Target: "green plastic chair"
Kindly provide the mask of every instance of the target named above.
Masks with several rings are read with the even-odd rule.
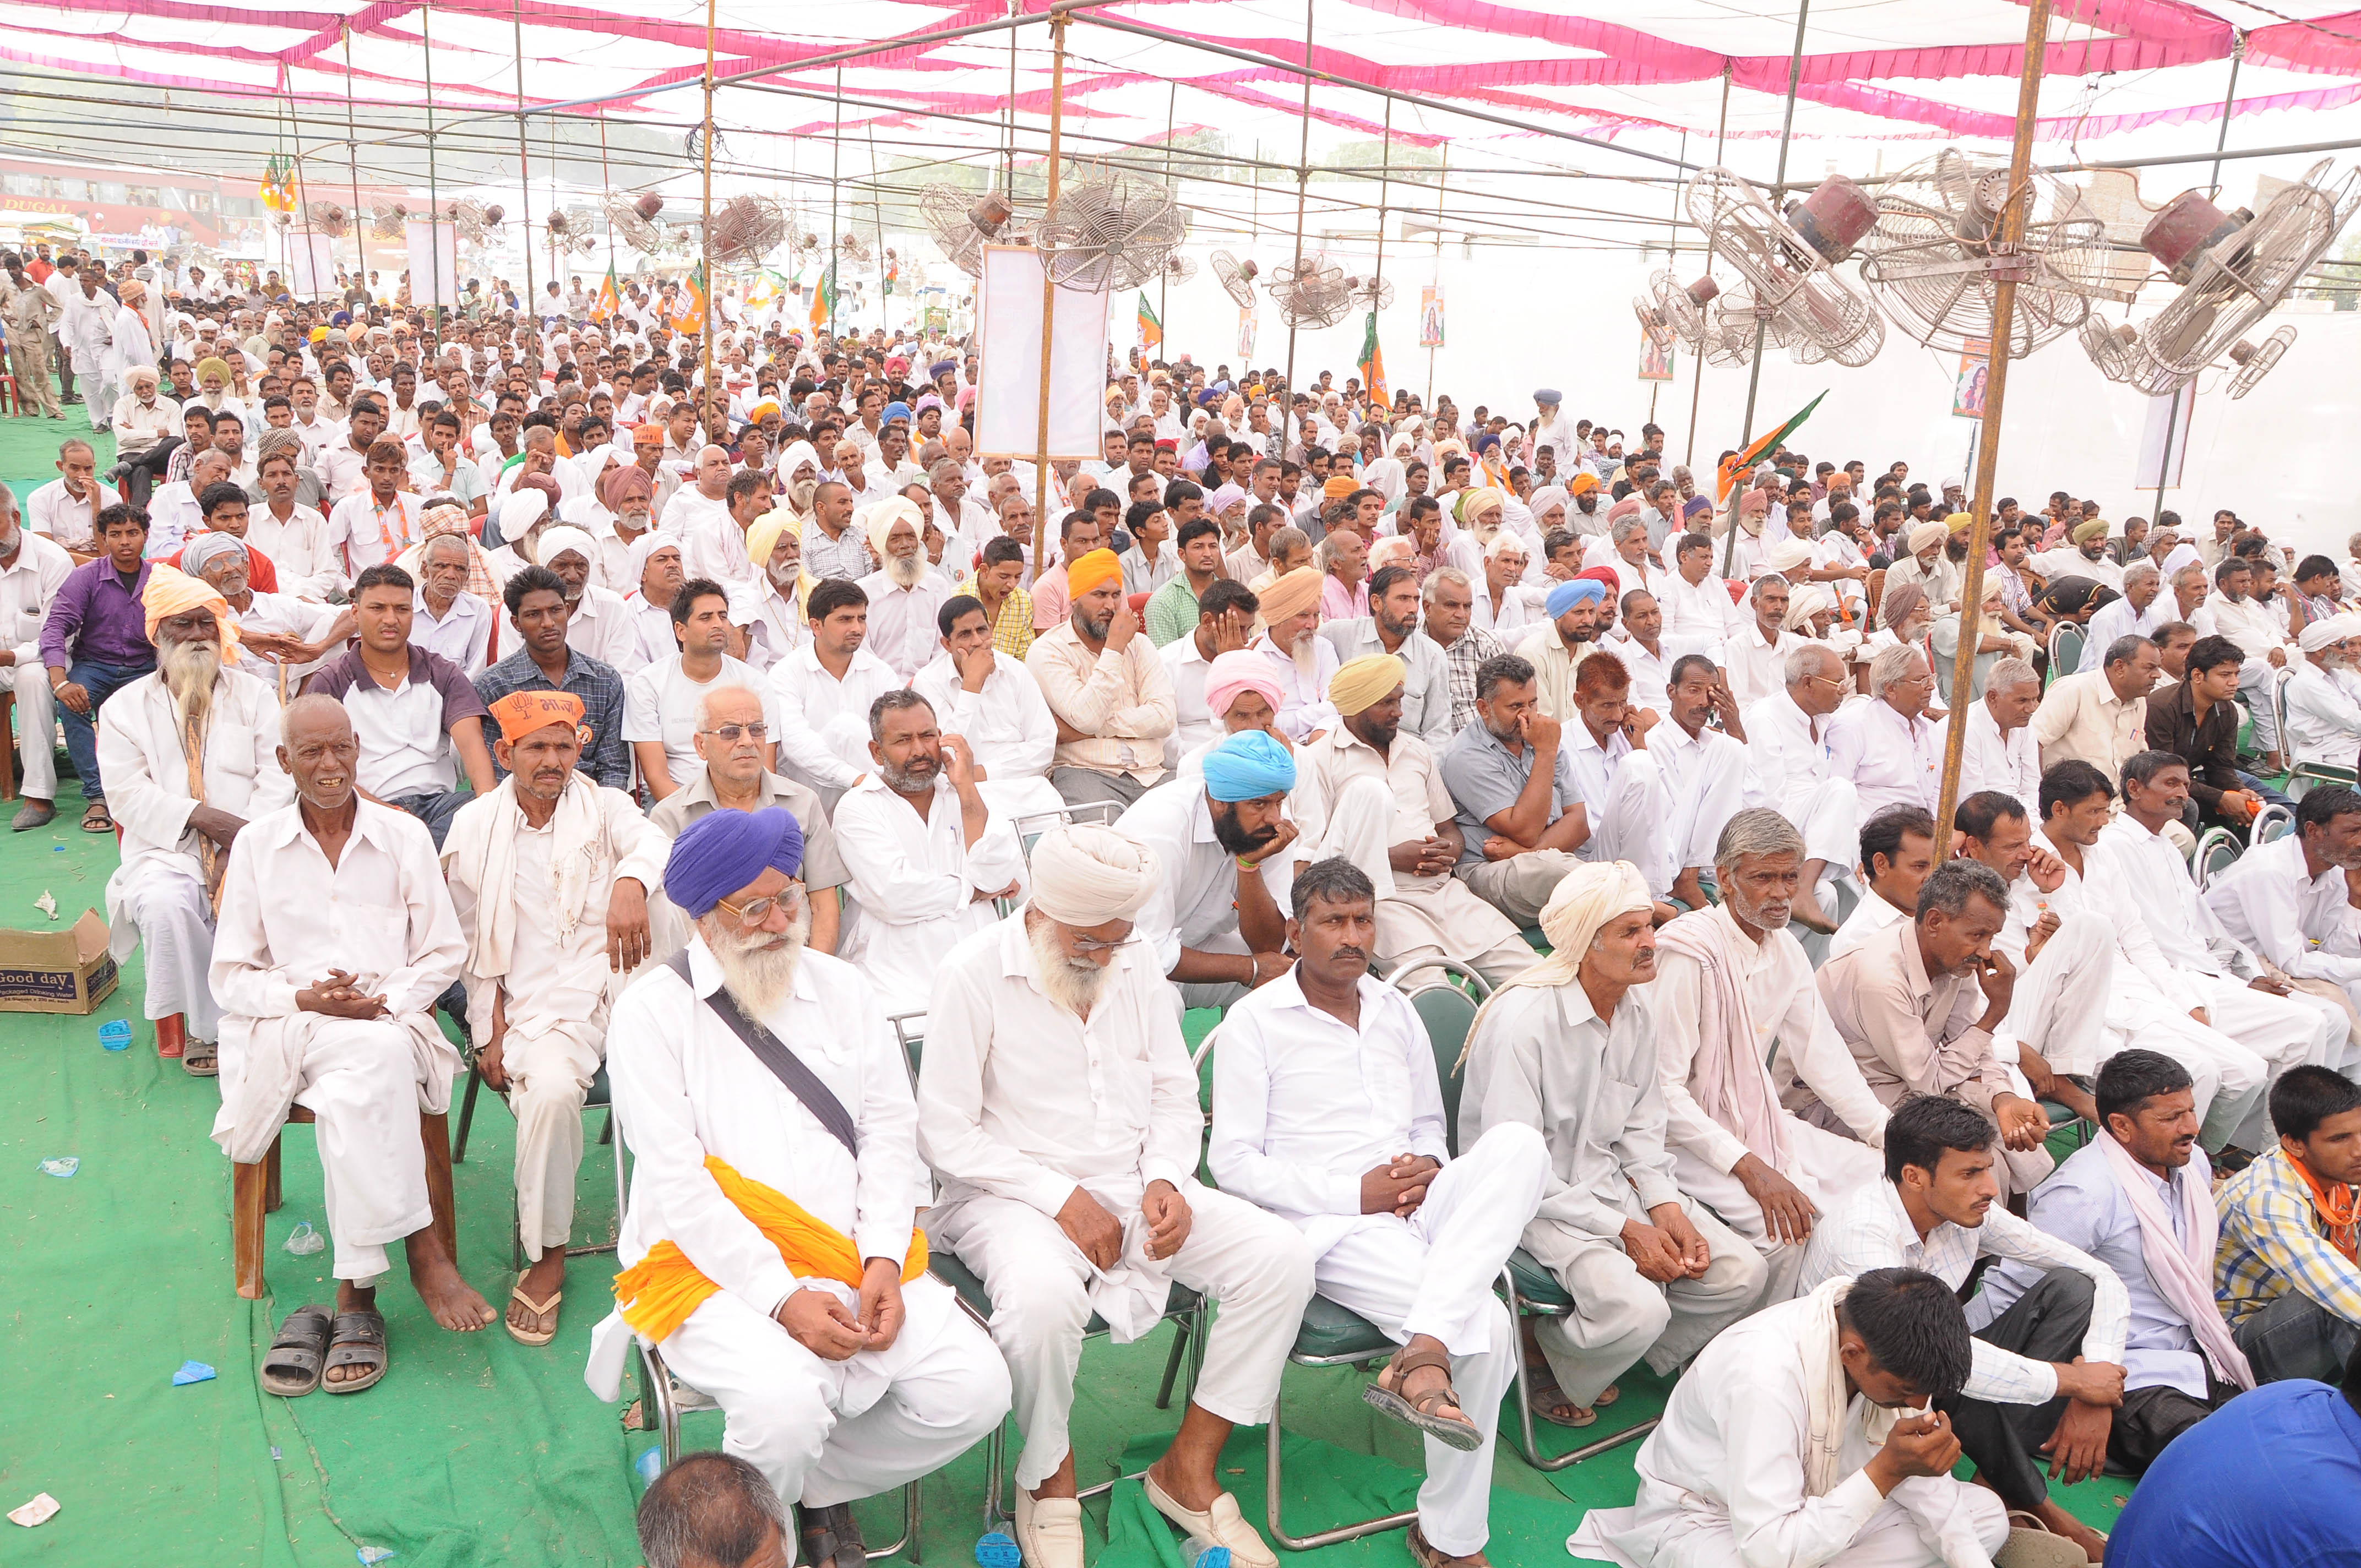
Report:
[[[468,1070],[452,1155],[453,1165],[464,1162],[472,1120],[484,1080],[471,1045],[467,1049]],[[606,1116],[597,1141],[601,1146],[617,1146],[617,1131],[607,1068],[602,1058],[587,1094],[583,1110],[605,1110]],[[567,1257],[616,1252],[624,1201],[621,1154],[618,1146],[614,1162],[617,1188],[617,1234],[601,1244],[566,1246]],[[522,1239],[521,1220],[511,1184],[512,1267],[521,1273],[528,1265]],[[504,1091],[493,1091],[505,1105],[507,1097]]]

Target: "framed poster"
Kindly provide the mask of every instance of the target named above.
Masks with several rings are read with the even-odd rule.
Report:
[[[1419,346],[1435,349],[1444,345],[1444,307],[1443,291],[1439,284],[1421,287]]]
[[[1989,374],[1989,340],[1970,339],[1960,356],[1955,378],[1952,413],[1954,417],[1981,420],[1984,413],[1986,386]]]
[[[1653,334],[1643,332],[1637,377],[1642,382],[1668,382],[1674,379],[1675,352],[1671,344]]]
[[[1253,357],[1257,334],[1257,319],[1255,312],[1251,307],[1240,307],[1235,356],[1242,361],[1249,361]]]

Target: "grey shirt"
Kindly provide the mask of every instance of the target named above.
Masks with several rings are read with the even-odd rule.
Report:
[[[1448,663],[1441,648],[1430,639],[1412,632],[1393,653],[1407,665],[1400,727],[1404,732],[1414,734],[1440,753],[1454,736]],[[1323,624],[1319,630],[1336,652],[1340,664],[1359,657],[1387,653],[1371,616]]]
[[[1666,1141],[1666,1113],[1650,1018],[1638,995],[1627,994],[1609,1021],[1601,1022],[1578,982],[1554,987],[1513,985],[1500,991],[1485,1009],[1470,1043],[1458,1120],[1463,1148],[1490,1127],[1518,1122],[1542,1131],[1552,1164],[1540,1207],[1523,1234],[1524,1245],[1544,1266],[1559,1270],[1587,1245],[1617,1238],[1625,1221],[1680,1197]]]
[[[816,792],[798,783],[765,771],[758,784],[761,808],[783,806],[794,816],[805,839],[800,879],[810,892],[844,886],[851,879],[840,859],[829,818]],[[690,823],[718,808],[708,772],[700,767],[692,780],[654,805],[649,812],[651,821],[669,837],[676,839]]]
[[[1531,744],[1513,756],[1479,718],[1460,729],[1441,752],[1439,770],[1457,811],[1457,822],[1466,841],[1461,868],[1484,864],[1483,843],[1494,834],[1487,819],[1514,806],[1532,773],[1535,753]],[[1565,750],[1562,744],[1554,755],[1554,795],[1550,816],[1553,822],[1579,800]]]

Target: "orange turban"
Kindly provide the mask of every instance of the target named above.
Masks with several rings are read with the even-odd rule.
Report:
[[[1120,560],[1111,550],[1102,548],[1087,553],[1068,565],[1067,572],[1070,598],[1077,599],[1111,579],[1121,584],[1122,571]]]
[[[1569,496],[1577,496],[1598,490],[1598,485],[1597,477],[1588,471],[1576,474],[1567,481],[1565,488]]]
[[[153,643],[159,625],[165,620],[201,607],[209,609],[215,619],[220,634],[223,662],[227,664],[239,659],[238,629],[221,593],[201,578],[192,576],[159,562],[153,566],[142,595],[146,636]]]
[[[500,728],[500,738],[513,744],[537,729],[555,724],[579,729],[586,708],[579,698],[566,692],[542,690],[518,690],[489,705],[489,710]]]
[[[1266,626],[1275,626],[1313,607],[1319,600],[1323,586],[1323,574],[1307,566],[1294,569],[1278,577],[1259,593],[1259,610]]]
[[[1333,476],[1324,482],[1323,494],[1325,499],[1335,499],[1353,494],[1360,486],[1356,478],[1349,474]]]

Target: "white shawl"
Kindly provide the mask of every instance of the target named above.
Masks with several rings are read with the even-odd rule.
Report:
[[[464,812],[454,818],[442,858],[447,872],[467,876],[478,894],[477,918],[465,971],[471,980],[494,980],[511,971],[516,919],[516,898],[510,894],[516,870],[515,842],[522,809],[516,804],[516,780],[511,773],[489,798],[507,809]],[[577,771],[570,773],[553,821],[549,895],[561,943],[571,938],[589,902],[602,826],[594,783]]]

